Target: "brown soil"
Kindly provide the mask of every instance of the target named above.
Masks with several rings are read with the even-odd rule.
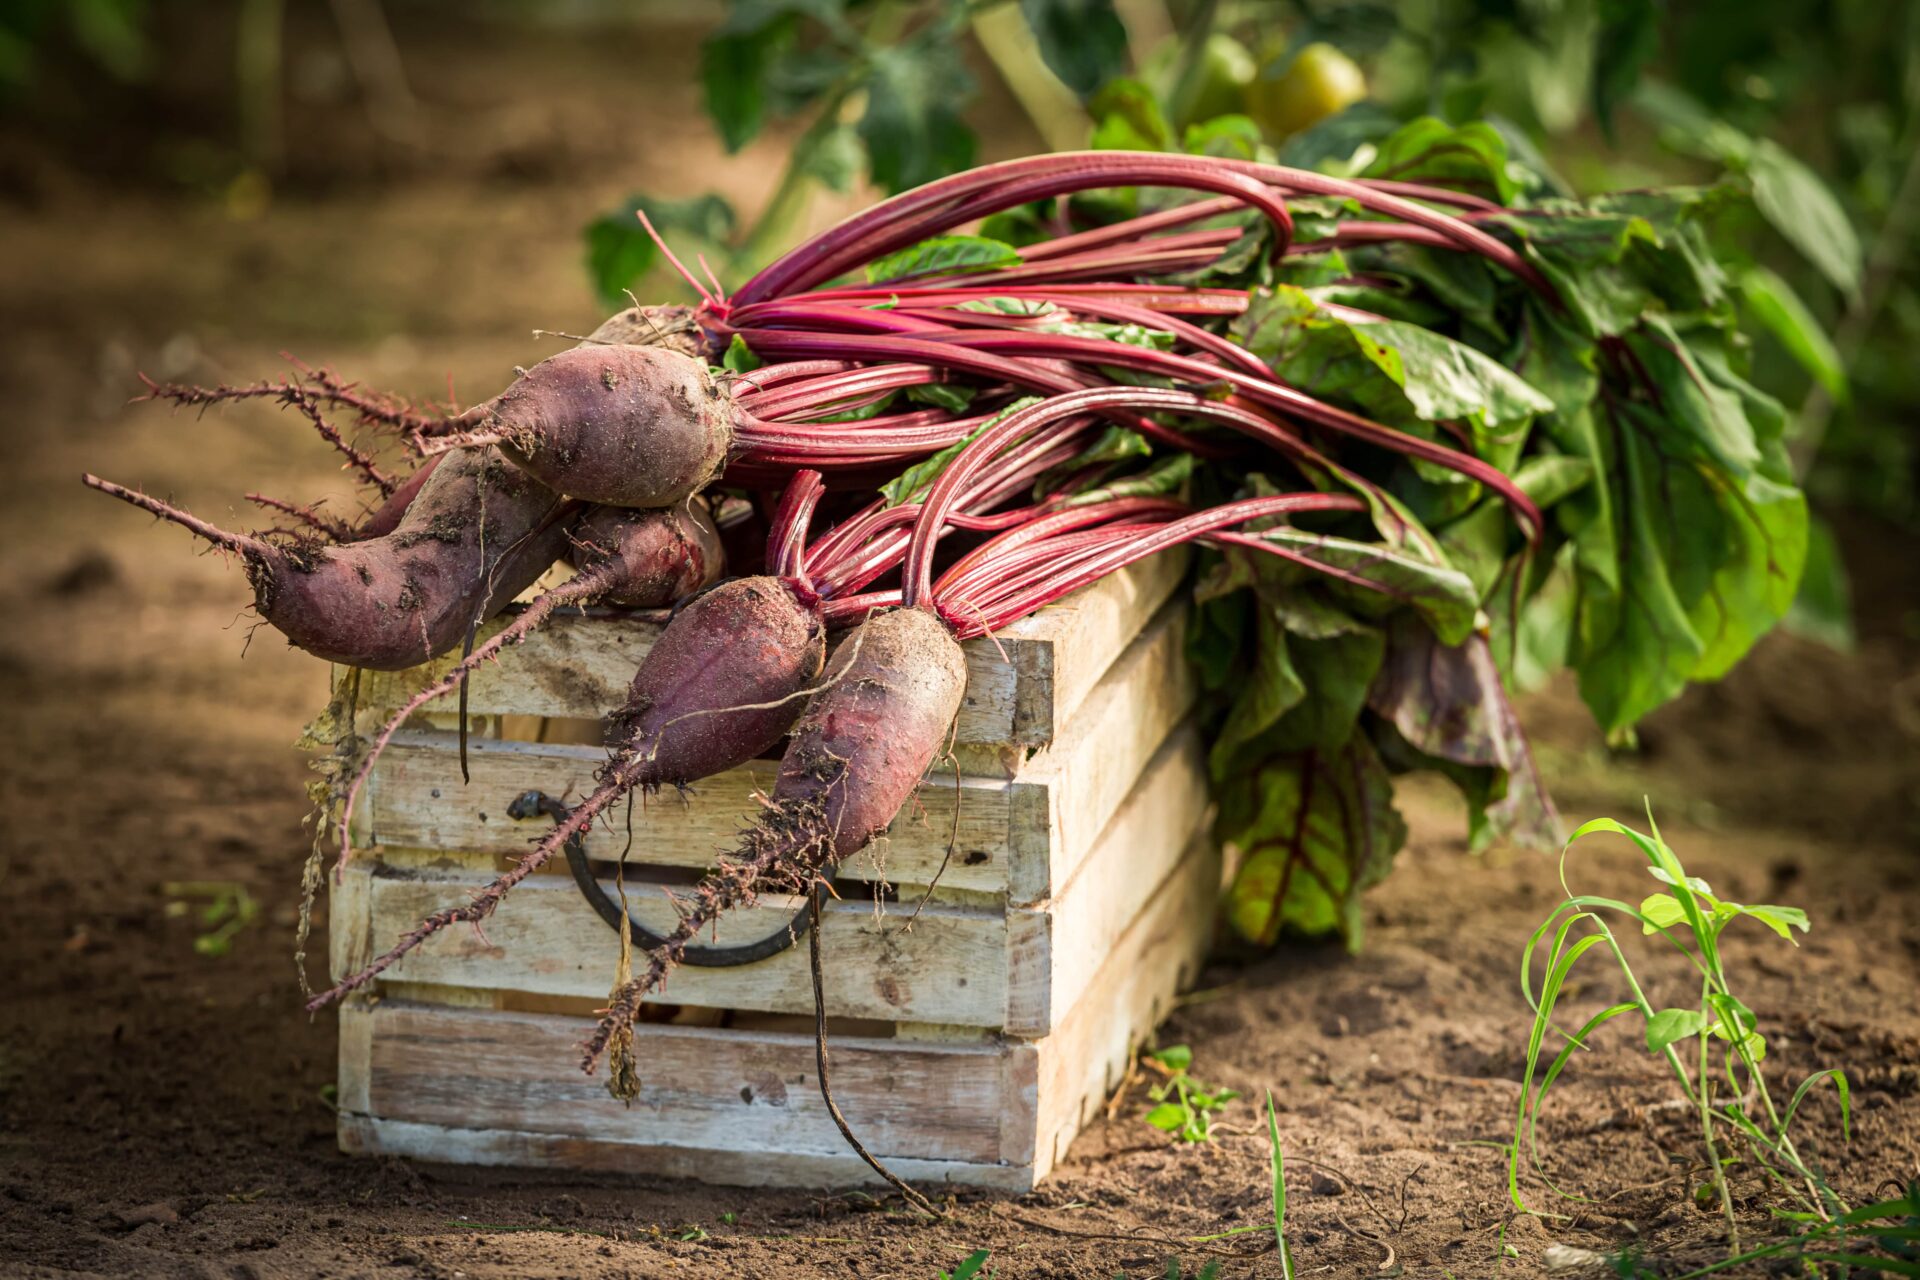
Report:
[[[1196,1075],[1241,1091],[1211,1144],[1178,1148],[1143,1123],[1137,1085],[1040,1192],[1020,1199],[960,1192],[950,1222],[928,1228],[861,1194],[756,1191],[350,1160],[335,1151],[326,1097],[335,1049],[332,1023],[301,1016],[290,957],[307,774],[289,742],[323,699],[323,669],[249,626],[234,568],[75,484],[86,465],[240,524],[242,487],[349,503],[332,459],[291,420],[266,410],[196,419],[124,404],[133,369],[199,379],[267,373],[283,343],[385,386],[483,395],[543,348],[522,336],[533,325],[581,331],[597,319],[578,275],[577,226],[629,182],[682,195],[710,182],[749,193],[778,159],[777,143],[721,165],[690,118],[690,33],[672,28],[620,39],[449,28],[405,42],[411,69],[439,103],[492,105],[509,71],[533,107],[444,113],[451,155],[396,160],[347,126],[305,140],[342,178],[264,211],[106,185],[24,136],[4,139],[10,204],[0,204],[1,380],[10,414],[0,531],[0,697],[8,711],[0,794],[1,963],[10,976],[0,1008],[0,1273],[11,1275],[352,1276],[934,1276],[984,1246],[1000,1276],[1160,1275],[1174,1256],[1192,1273],[1218,1254],[1224,1277],[1280,1274],[1258,1232],[1208,1246],[1186,1238],[1259,1223],[1267,1211],[1266,1142],[1251,1100],[1272,1089],[1292,1166],[1290,1227],[1301,1275],[1492,1275],[1502,1227],[1528,1275],[1553,1241],[1602,1250],[1636,1243],[1662,1263],[1712,1258],[1721,1226],[1691,1202],[1700,1159],[1670,1084],[1624,1030],[1572,1067],[1549,1112],[1544,1159],[1563,1184],[1595,1197],[1560,1223],[1510,1214],[1500,1151],[1511,1127],[1526,1026],[1515,978],[1522,940],[1559,895],[1550,861],[1465,854],[1456,809],[1438,789],[1407,787],[1413,846],[1370,904],[1368,949],[1357,957],[1305,946],[1210,973],[1160,1037],[1193,1045]],[[1528,715],[1569,816],[1632,815],[1649,793],[1691,866],[1730,897],[1804,905],[1816,927],[1797,951],[1758,930],[1729,949],[1770,1037],[1775,1080],[1842,1065],[1855,1082],[1855,1136],[1842,1146],[1830,1095],[1808,1104],[1806,1139],[1849,1199],[1920,1174],[1920,638],[1910,572],[1898,550],[1862,560],[1866,636],[1854,657],[1778,640],[1731,681],[1657,717],[1631,761],[1606,754],[1563,689],[1530,703]],[[197,956],[180,881],[237,881],[264,909],[223,959]],[[1582,886],[1633,899],[1650,885],[1624,846],[1575,860]],[[1686,998],[1678,969],[1650,960],[1655,1000]],[[1614,998],[1598,966],[1571,997],[1582,1011]],[[1766,1231],[1762,1201],[1742,1200],[1750,1230]]]

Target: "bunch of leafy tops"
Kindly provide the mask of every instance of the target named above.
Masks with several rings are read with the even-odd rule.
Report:
[[[1689,683],[1721,677],[1792,603],[1807,547],[1807,510],[1784,455],[1782,406],[1752,386],[1728,278],[1708,246],[1711,219],[1746,196],[1733,187],[1636,191],[1577,200],[1555,195],[1490,126],[1422,119],[1361,141],[1340,117],[1288,146],[1345,175],[1452,189],[1468,203],[1452,212],[1517,250],[1535,277],[1404,227],[1386,229],[1342,198],[1293,199],[1294,242],[1277,262],[1267,251],[1270,227],[1243,214],[1241,236],[1210,263],[1168,283],[1245,291],[1245,309],[1207,324],[1259,356],[1281,380],[1385,425],[1471,452],[1512,478],[1546,517],[1531,537],[1502,498],[1459,472],[1383,450],[1351,449],[1316,484],[1363,487],[1373,518],[1344,536],[1268,531],[1295,544],[1297,563],[1231,546],[1207,551],[1189,652],[1206,690],[1221,838],[1242,852],[1227,911],[1246,939],[1270,944],[1283,930],[1361,940],[1360,892],[1385,875],[1407,831],[1392,802],[1391,776],[1414,769],[1439,769],[1466,796],[1475,851],[1498,839],[1546,845],[1560,832],[1508,694],[1570,666],[1599,725],[1616,740]],[[1279,487],[1240,461],[1198,463],[1190,482],[1202,502]],[[1265,159],[1257,131],[1230,119],[1187,130],[1187,150],[1237,158]],[[1183,198],[1143,189],[1074,199],[1073,217],[1094,221],[1132,217]],[[1017,249],[1060,210],[1035,206],[989,220],[983,234]],[[1119,129],[1118,144],[1142,146],[1139,130]]]

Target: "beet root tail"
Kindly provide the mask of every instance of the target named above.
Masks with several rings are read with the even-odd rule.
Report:
[[[729,910],[753,903],[763,889],[774,888],[802,895],[810,890],[819,872],[832,860],[834,838],[823,810],[815,804],[780,804],[772,808],[743,838],[739,859],[724,859],[692,889],[690,903],[683,902],[680,922],[662,945],[647,953],[646,970],[613,990],[608,1008],[582,1049],[581,1070],[592,1075],[618,1033],[635,1023],[645,995],[661,986],[681,960],[688,945]]]
[[[258,538],[221,529],[177,507],[139,491],[122,486],[87,473],[82,475],[82,482],[89,487],[119,499],[163,519],[185,528],[221,549],[249,555],[273,556],[276,548]]]
[[[551,828],[514,867],[496,878],[464,905],[434,912],[401,936],[393,947],[358,971],[341,979],[306,1003],[307,1012],[315,1013],[368,984],[434,935],[458,923],[479,924],[488,918],[515,886],[550,860],[573,837],[587,828],[599,814],[645,780],[640,770],[616,763],[594,792]]]

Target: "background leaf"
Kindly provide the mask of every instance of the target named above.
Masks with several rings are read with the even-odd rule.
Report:
[[[1778,145],[1764,139],[1755,143],[1748,166],[1756,206],[1774,228],[1820,270],[1835,287],[1850,298],[1859,292],[1864,268],[1863,251],[1855,229],[1830,189],[1810,168]]]
[[[1786,351],[1837,404],[1847,404],[1850,395],[1844,361],[1824,328],[1788,282],[1765,266],[1751,265],[1740,275],[1740,292],[1749,317],[1778,340]]]
[[[871,51],[866,108],[856,128],[867,149],[871,181],[892,194],[973,165],[977,139],[959,113],[973,92],[973,81],[962,66],[958,43],[931,28],[927,36],[914,42]]]
[[[643,209],[664,237],[684,236],[707,246],[723,244],[732,234],[736,220],[731,205],[718,195],[706,195],[687,200],[666,200],[643,196],[630,197],[620,208],[591,222],[584,231],[588,273],[601,300],[615,305],[625,303],[625,293],[656,265],[658,249],[638,220],[638,212]]]
[[[700,54],[700,75],[706,109],[729,153],[737,152],[757,135],[764,121],[767,103],[766,87],[771,65],[794,40],[798,20],[788,13],[755,29],[743,31],[724,29],[704,42]]]
[[[1032,32],[1043,60],[1060,80],[1083,97],[1091,94],[1106,81],[1125,70],[1128,59],[1128,35],[1110,0],[1020,0],[1020,8]]]

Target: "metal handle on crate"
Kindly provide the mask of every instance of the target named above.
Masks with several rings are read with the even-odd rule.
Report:
[[[754,942],[734,945],[687,945],[682,954],[682,964],[705,968],[734,967],[758,962],[792,948],[809,931],[812,913],[809,906],[802,906],[783,927]],[[585,847],[585,832],[569,837],[564,847],[573,877],[582,895],[611,929],[619,930],[623,917],[622,909],[595,877]],[[560,823],[571,812],[557,800],[536,789],[521,793],[508,807],[509,816],[519,821],[543,813]],[[666,944],[666,938],[627,914],[624,919],[631,943],[640,950],[652,950]],[[823,905],[832,887],[831,877],[818,881],[812,896]]]

